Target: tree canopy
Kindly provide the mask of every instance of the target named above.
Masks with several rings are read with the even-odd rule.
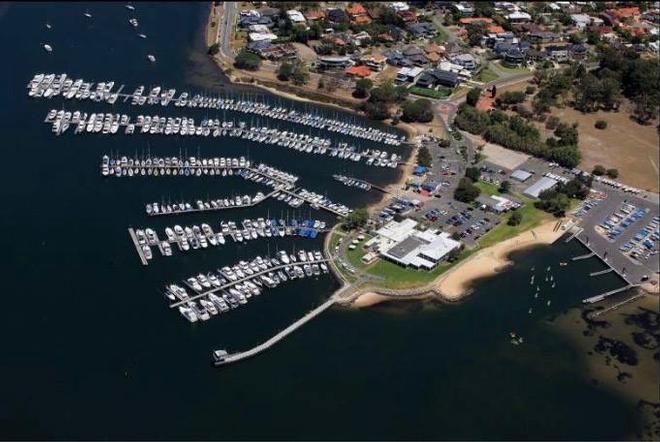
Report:
[[[259,56],[253,53],[247,51],[243,49],[239,53],[235,58],[234,65],[236,68],[248,70],[258,70],[261,65],[262,60]]]

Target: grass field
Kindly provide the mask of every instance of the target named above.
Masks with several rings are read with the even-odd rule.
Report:
[[[476,81],[487,83],[491,81],[495,80],[500,77],[492,70],[488,67],[486,67],[480,71],[474,78],[475,82]]]
[[[501,224],[497,226],[478,240],[480,248],[485,248],[515,236],[527,230],[531,229],[552,218],[551,215],[536,208],[532,200],[515,194],[515,198],[519,200],[524,205],[518,210],[522,216],[522,220],[520,224],[516,226],[510,226],[506,223],[511,215],[509,214],[504,217]]]
[[[482,194],[490,195],[494,195],[499,193],[498,190],[498,186],[495,185],[484,181],[479,181],[474,185],[479,188]]]
[[[452,90],[448,88],[441,87],[437,90],[427,88],[417,87],[412,87],[407,90],[412,94],[433,98],[443,98],[447,97],[452,94]]]
[[[448,37],[448,36],[444,30],[438,26],[436,26],[437,36],[432,39],[433,42],[437,43],[441,43],[447,41]]]

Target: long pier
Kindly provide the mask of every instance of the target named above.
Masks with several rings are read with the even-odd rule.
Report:
[[[592,251],[593,252],[591,252],[587,254],[578,256],[571,258],[572,261],[576,261],[581,260],[588,259],[592,257],[596,256],[596,253]]]
[[[602,310],[595,311],[591,313],[590,318],[596,318],[611,311],[615,310],[639,298],[646,296],[646,292],[645,294],[642,290],[641,292],[634,295],[624,300]]]
[[[629,284],[625,286],[617,289],[611,290],[599,295],[593,297],[587,298],[582,301],[585,304],[591,304],[602,301],[604,299],[615,294],[625,291],[632,288],[638,287],[639,285]]]
[[[323,258],[325,259],[310,261],[300,261],[293,263],[270,267],[264,270],[257,272],[235,281],[231,281],[221,286],[209,289],[209,290],[199,293],[184,300],[181,300],[174,303],[170,304],[170,308],[174,308],[184,304],[190,301],[194,301],[200,298],[207,296],[212,293],[227,289],[235,285],[252,279],[261,275],[289,267],[298,265],[327,263],[330,260]],[[184,281],[185,284],[192,289],[188,282]]]
[[[319,315],[337,302],[336,293],[323,303],[272,337],[266,341],[246,351],[228,354],[223,350],[217,350],[213,352],[214,358],[214,366],[220,366],[236,362],[256,355],[268,349],[311,320]]]
[[[288,193],[290,195],[303,200],[314,207],[315,206],[330,212],[340,217],[344,218],[346,215],[336,210],[324,205],[316,203],[304,196],[297,193],[295,188],[293,192],[286,189],[280,189],[280,192]]]

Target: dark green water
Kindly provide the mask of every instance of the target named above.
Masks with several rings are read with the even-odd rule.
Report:
[[[29,100],[24,85],[37,72],[67,72],[73,77],[124,82],[130,91],[139,84],[154,84],[219,93],[260,95],[255,90],[228,88],[203,54],[203,30],[208,4],[136,4],[140,30],[150,38],[139,40],[127,21],[132,15],[120,4],[5,4],[0,7],[0,44],[5,62],[0,74],[0,125],[5,163],[1,198],[6,209],[0,219],[4,250],[3,356],[0,360],[0,438],[247,439],[468,439],[614,439],[628,436],[637,426],[634,410],[621,400],[589,385],[576,352],[544,323],[583,298],[620,285],[615,276],[587,277],[602,264],[588,259],[560,268],[557,262],[584,252],[574,242],[514,254],[517,265],[505,273],[478,283],[474,295],[455,305],[423,302],[388,304],[361,311],[334,308],[261,356],[220,370],[210,367],[210,351],[215,348],[244,349],[262,341],[326,298],[338,285],[329,277],[290,283],[223,317],[193,327],[167,308],[159,289],[164,283],[293,244],[288,240],[253,243],[155,260],[147,269],[140,266],[125,228],[211,221],[216,225],[221,215],[146,220],[142,204],[168,196],[194,198],[256,191],[257,187],[236,179],[159,179],[103,180],[98,173],[99,156],[110,149],[126,153],[147,149],[167,155],[183,149],[204,155],[246,155],[300,175],[303,185],[357,208],[378,196],[346,188],[330,179],[330,174],[345,171],[387,184],[398,173],[231,139],[179,139],[167,137],[54,136],[42,121],[49,108],[62,106],[62,100]],[[528,276],[533,263],[539,271],[551,264],[558,283],[549,308],[538,301],[532,316],[526,312],[534,302]],[[225,219],[286,213],[286,206],[272,202],[248,211],[226,212]],[[204,117],[203,111],[153,108],[141,112]],[[109,105],[66,102],[66,109],[107,110]],[[508,342],[510,330],[525,336],[525,345],[515,347]],[[297,240],[296,247],[320,247],[321,241]],[[141,109],[116,105],[116,111],[137,115]],[[300,109],[306,105],[265,97]],[[154,53],[159,61],[151,66],[144,56]],[[47,42],[55,48],[49,56],[40,46]],[[90,21],[81,15],[88,7],[94,18]]]

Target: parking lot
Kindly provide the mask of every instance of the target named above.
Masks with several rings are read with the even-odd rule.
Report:
[[[584,230],[578,237],[584,242],[600,257],[604,259],[616,270],[624,275],[629,282],[635,284],[642,282],[646,277],[652,278],[657,275],[659,262],[658,253],[658,227],[660,223],[658,212],[658,205],[646,199],[628,195],[618,191],[611,191],[605,200],[586,202],[576,210],[576,215],[581,217]]]

